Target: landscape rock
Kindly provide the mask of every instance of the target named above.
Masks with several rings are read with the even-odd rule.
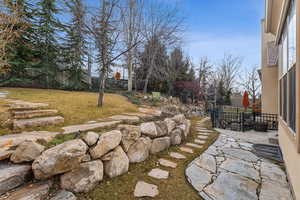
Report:
[[[116,128],[121,131],[122,135],[122,138],[121,143],[123,148],[125,152],[129,152],[128,151],[131,145],[135,143],[141,136],[141,128],[139,126],[127,125],[120,125]]]
[[[256,190],[258,186],[259,185],[255,182],[239,175],[228,172],[222,172],[213,183],[205,188],[204,191],[207,195],[213,197],[213,199],[224,200],[236,200],[241,198],[241,196],[243,200],[257,200],[258,198],[256,194]]]
[[[177,124],[181,124],[184,123],[185,119],[186,119],[184,115],[183,114],[179,114],[175,116],[171,119],[174,120]]]
[[[115,130],[101,134],[98,141],[96,146],[90,149],[90,153],[92,158],[94,159],[98,159],[99,158],[108,152],[112,150],[120,144],[122,137],[122,133],[118,130]]]
[[[13,163],[17,163],[33,161],[35,159],[44,151],[45,147],[35,142],[31,141],[25,141],[17,147],[17,148],[11,156],[10,159]]]
[[[176,122],[169,118],[167,118],[163,121],[165,122],[167,127],[168,135],[174,130],[176,126]]]
[[[202,168],[201,168],[194,163],[193,162],[186,168],[185,173],[185,174],[189,183],[199,192],[201,192],[205,186],[209,184],[212,178],[212,174],[210,173],[206,170]]]
[[[85,135],[84,135],[83,139],[87,144],[87,145],[91,146],[95,144],[96,144],[97,140],[98,141],[99,136],[100,135],[94,132],[89,132]]]
[[[142,123],[140,127],[141,127],[141,131],[143,135],[148,136],[151,138],[154,138],[158,136],[158,134],[155,123],[153,122],[144,122],[146,123]]]
[[[13,129],[22,129],[35,127],[46,126],[59,124],[64,122],[64,118],[60,116],[56,116],[52,117],[43,117],[39,118],[27,119],[15,120],[13,124]]]
[[[28,185],[24,186],[11,193],[3,199],[10,200],[43,200],[47,199],[49,192],[50,189],[52,185],[52,182],[50,181],[45,181],[41,182],[35,183]]]
[[[148,158],[150,149],[151,148],[151,144],[152,142],[150,138],[149,137],[145,138],[144,137],[140,137],[135,143],[131,145],[127,153],[127,155],[129,159],[130,163],[135,163],[142,162]]]
[[[150,148],[150,153],[153,154],[163,151],[170,147],[171,144],[170,137],[160,137],[162,138],[157,138],[152,141],[151,150]]]
[[[4,162],[5,163],[0,163],[0,195],[5,193],[12,189],[17,187],[23,184],[28,181],[29,181],[32,176],[32,174],[31,165],[17,165],[11,164]]]
[[[32,167],[34,173],[35,179],[46,179],[54,175],[63,173],[69,171],[78,167],[80,163],[88,148],[86,144],[80,139],[74,139],[76,140],[71,140],[58,145],[49,149],[45,151],[33,162]]]
[[[158,187],[156,185],[145,183],[147,182],[139,181],[136,185],[134,192],[134,196],[137,197],[154,197],[158,195],[159,194]]]
[[[77,197],[71,192],[64,190],[60,190],[49,200],[77,200]]]
[[[104,168],[105,174],[106,174],[111,178],[121,175],[127,172],[129,168],[129,160],[126,154],[123,150],[121,146],[118,146],[111,152],[103,157],[102,160],[104,160]]]
[[[168,133],[168,128],[165,122],[163,121],[159,121],[155,122],[157,132],[157,136],[159,137],[166,136]]]
[[[160,168],[154,168],[156,169],[152,169],[148,174],[148,176],[158,179],[167,179],[169,176],[169,172],[164,170],[158,169]]]
[[[173,145],[177,145],[181,144],[183,139],[182,138],[182,134],[183,134],[182,130],[178,129],[176,129],[172,131],[170,135],[171,143]]]
[[[2,160],[9,159],[11,155],[14,151],[13,150],[9,150],[7,151],[1,151],[0,154],[0,162]]]
[[[77,168],[71,171],[64,174],[60,177],[61,184],[61,188],[72,191],[77,193],[80,192],[87,192],[93,189],[103,178],[103,164],[101,160],[96,160],[92,161],[83,163]]]

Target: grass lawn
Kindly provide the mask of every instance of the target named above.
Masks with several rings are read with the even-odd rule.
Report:
[[[63,116],[65,120],[64,124],[58,125],[61,127],[63,126],[84,123],[91,120],[95,120],[100,118],[104,118],[112,115],[124,113],[129,112],[137,112],[138,110],[136,106],[131,103],[124,97],[119,95],[113,94],[105,94],[104,101],[104,105],[102,108],[98,108],[97,106],[98,93],[66,91],[59,90],[37,89],[11,88],[1,88],[0,91],[8,91],[9,94],[7,98],[16,99],[32,102],[43,103],[48,103],[50,109],[56,109],[59,111],[59,115]],[[53,127],[41,128],[36,128],[33,130],[57,130],[57,126]],[[0,99],[0,111],[6,109],[4,106],[4,101]],[[8,130],[0,130],[0,135],[7,133]]]
[[[121,176],[111,179],[105,177],[103,182],[98,185],[93,191],[87,194],[79,194],[79,200],[103,200],[101,199],[110,200],[117,200],[142,199],[140,198],[134,198],[133,194],[135,186],[138,181],[145,181],[157,185],[159,190],[159,195],[154,198],[160,200],[199,200],[200,198],[198,194],[190,185],[186,180],[184,172],[188,164],[195,158],[201,154],[201,152],[205,151],[211,143],[217,139],[219,133],[213,133],[208,140],[208,142],[203,149],[195,150],[194,154],[183,153],[179,151],[178,146],[173,146],[167,151],[150,156],[146,161],[136,164],[130,164],[129,172]],[[156,180],[146,175],[154,168],[161,168],[170,172],[169,178],[165,180]],[[157,164],[159,158],[164,158],[176,162],[178,165],[176,169],[165,168]],[[193,142],[196,137],[195,125],[199,118],[194,118],[192,121],[192,131],[187,141],[188,142]],[[183,160],[179,160],[171,158],[168,153],[172,151],[186,155],[187,159]],[[205,127],[211,127],[208,122]],[[153,199],[151,198],[141,198],[144,199]]]

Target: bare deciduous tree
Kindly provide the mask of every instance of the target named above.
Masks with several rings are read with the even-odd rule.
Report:
[[[99,13],[91,18],[91,22],[88,24],[86,26],[89,32],[93,37],[98,52],[99,74],[99,89],[98,108],[103,106],[105,83],[106,79],[110,68],[113,62],[132,49],[138,44],[138,42],[134,43],[131,47],[123,51],[118,51],[117,45],[120,34],[120,23],[121,19],[119,14],[120,12],[119,8],[120,8],[118,0],[101,0],[100,4]]]
[[[143,0],[125,0],[125,4],[121,11],[122,15],[121,17],[122,21],[122,25],[124,41],[126,48],[131,50],[128,51],[125,55],[128,72],[128,91],[130,92],[132,91],[133,83],[133,71],[134,57],[136,58],[137,57],[135,49],[131,49],[131,48],[131,46],[141,40],[142,36],[141,32],[141,28],[143,16],[144,2]]]
[[[256,100],[259,95],[261,87],[261,83],[259,78],[258,69],[257,67],[253,67],[250,71],[245,73],[245,76],[242,81],[241,84],[243,87],[249,94],[252,99],[252,103],[255,104]]]
[[[150,41],[154,38],[160,41],[164,45],[169,47],[177,43],[180,39],[178,34],[181,32],[183,19],[178,16],[178,10],[176,6],[172,7],[165,6],[164,4],[153,1],[147,7],[147,8],[143,23],[143,35],[146,41]],[[153,46],[152,53],[148,55],[149,67],[147,71],[147,77],[146,75],[143,91],[145,94],[147,91],[149,80],[155,68],[160,66],[156,66],[155,61],[158,51],[157,47]]]
[[[233,88],[234,84],[236,81],[236,79],[240,71],[242,63],[242,59],[240,57],[236,57],[230,54],[225,54],[219,66],[218,71],[219,80],[221,80],[223,81],[225,90],[228,91]]]
[[[28,25],[25,21],[24,18],[23,14],[23,9],[22,5],[18,4],[18,1],[14,2],[7,0],[0,0],[0,73],[4,73],[5,72],[9,69],[9,65],[7,61],[7,47],[17,39]]]

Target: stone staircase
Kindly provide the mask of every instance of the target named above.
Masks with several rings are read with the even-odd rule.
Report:
[[[45,103],[35,103],[27,102],[19,100],[8,100],[13,104],[9,104],[9,110],[11,114],[13,121],[12,126],[13,130],[18,130],[28,128],[38,127],[42,127],[52,125],[60,124],[64,122],[64,118],[61,116],[57,116],[58,112],[57,110],[49,109],[47,109],[49,105]]]

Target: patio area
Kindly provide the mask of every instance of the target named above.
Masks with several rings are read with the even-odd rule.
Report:
[[[198,191],[200,196],[206,200],[261,200],[293,200],[286,174],[282,166],[276,164],[269,160],[256,156],[252,151],[252,144],[259,143],[268,144],[269,134],[254,131],[242,132],[236,132],[228,130],[216,129],[220,134],[218,140],[196,159],[190,163],[186,170],[186,177],[190,184]],[[276,134],[276,132],[271,132],[271,134]]]

